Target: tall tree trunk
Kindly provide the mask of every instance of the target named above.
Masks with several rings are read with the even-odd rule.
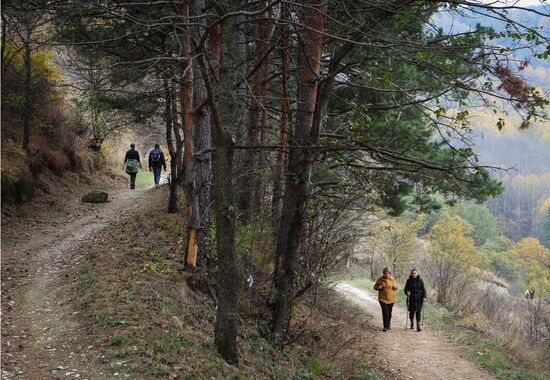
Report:
[[[264,145],[267,140],[267,134],[269,127],[269,115],[268,113],[269,99],[268,95],[269,89],[270,48],[269,43],[273,34],[275,24],[270,17],[265,23],[265,32],[262,55],[263,61],[261,65],[261,93],[260,97],[261,105],[261,118],[259,144]],[[252,210],[255,213],[260,212],[264,203],[264,199],[266,194],[266,184],[265,177],[268,167],[268,161],[269,153],[258,149],[257,156],[257,167],[254,186],[254,194]]]
[[[279,221],[281,211],[283,187],[284,183],[284,174],[286,154],[286,148],[288,137],[290,118],[290,107],[288,95],[288,76],[289,54],[289,29],[286,21],[289,17],[288,7],[287,4],[282,4],[282,22],[283,22],[281,43],[282,55],[281,99],[281,112],[280,123],[279,146],[277,154],[274,183],[272,199],[272,210],[273,220],[276,225]]]
[[[210,38],[211,50],[215,58],[216,62],[216,64],[212,66],[218,68],[219,66],[219,62],[221,58],[221,48],[222,50],[221,41],[221,28],[220,24],[216,24],[212,26]]]
[[[174,205],[170,208],[170,212],[175,213],[178,209],[177,205],[178,197],[178,187],[181,183],[183,172],[183,145],[184,143],[181,130],[182,124],[178,119],[178,101],[177,103],[178,95],[176,81],[172,79],[171,81],[170,92],[171,107],[170,114],[173,136],[175,140],[175,177],[171,177],[172,179],[170,183],[170,195],[171,193],[170,203]],[[181,112],[183,113],[183,107]],[[182,118],[183,121],[183,114]]]
[[[2,5],[1,14],[1,21],[2,25],[1,28],[1,35],[0,58],[0,71],[1,79],[3,82],[5,72],[6,62],[6,58],[5,54],[6,50],[6,34],[7,30],[6,19],[4,12],[3,6]]]
[[[241,203],[245,201],[241,197],[244,190],[243,174],[249,169],[245,167],[244,163],[248,153],[246,149],[236,150],[234,161],[235,161],[234,176],[236,185],[237,201],[238,209],[241,210]],[[250,96],[249,86],[247,81],[242,78],[238,81],[237,94],[237,108],[236,113],[244,120],[248,120],[248,115],[249,109],[248,105]],[[245,62],[248,57],[248,42],[242,26],[245,23],[245,18],[242,14],[237,17],[237,22],[241,27],[238,28],[236,45],[237,43],[236,58],[238,62]],[[238,123],[236,127],[235,136],[236,145],[247,145],[247,127],[246,123]]]
[[[177,165],[177,149],[174,142],[173,135],[173,127],[172,98],[173,94],[168,80],[164,79],[165,105],[164,115],[165,123],[165,135],[170,157],[170,182],[169,186],[170,192],[168,206],[168,212],[173,213],[177,213],[177,180],[178,176]]]
[[[244,120],[247,120],[248,110],[246,99],[247,99],[248,91],[247,81],[240,79],[237,91],[237,114],[241,116]],[[244,62],[247,57],[247,43],[245,34],[242,27],[239,27],[237,34],[237,44],[236,57],[239,62]],[[245,141],[246,136],[245,133],[245,127],[242,123],[238,123],[235,133],[235,138],[237,145],[242,145]],[[236,162],[242,162],[243,152],[239,153],[237,150],[236,155]],[[237,16],[237,24],[242,25],[245,21],[245,17],[241,15],[242,16]]]
[[[233,170],[234,141],[229,131],[236,131],[236,125],[240,122],[239,117],[235,112],[237,105],[235,94],[239,66],[236,61],[236,41],[237,26],[236,17],[228,17],[222,21],[221,30],[221,56],[219,70],[219,93],[215,96],[209,76],[204,76],[212,109],[214,134],[214,197],[216,228],[217,258],[217,291],[218,307],[216,316],[215,335],[215,341],[219,354],[230,363],[237,363],[238,359],[237,342],[237,336],[239,323],[239,300],[243,282],[239,261],[235,249],[235,213],[232,176]],[[200,57],[199,62],[204,73],[206,74],[206,63]]]
[[[239,188],[238,201],[239,209],[243,223],[249,221],[253,211],[253,202],[255,191],[254,185],[256,184],[256,161],[257,151],[254,149],[247,149],[244,153],[244,157],[242,165],[243,171],[240,189]],[[252,76],[251,95],[249,106],[247,125],[247,145],[251,146],[258,145],[260,127],[259,123],[260,113],[261,96],[262,70],[257,66],[255,71]],[[264,48],[263,38],[265,37],[264,28],[265,20],[260,18],[256,21],[255,36],[255,45],[254,62],[256,66],[261,63],[262,55]]]
[[[193,68],[190,51],[189,37],[186,32],[181,36],[186,64],[184,71],[183,82],[180,86],[180,90],[182,99],[182,118],[184,121],[184,155],[183,159],[184,165],[184,189],[186,197],[186,207],[187,211],[186,228],[187,234],[186,238],[185,257],[185,265],[196,268],[198,252],[199,210],[198,194],[196,188],[196,172],[193,158],[194,150],[194,125],[191,113],[193,102]],[[187,22],[189,14],[189,8],[187,4],[183,4],[182,15]]]
[[[297,83],[297,105],[295,130],[292,139],[294,147],[290,149],[282,214],[277,242],[275,262],[274,284],[276,291],[275,301],[272,307],[273,318],[272,323],[272,330],[275,335],[281,338],[285,338],[289,327],[292,303],[296,292],[295,285],[296,275],[306,215],[307,191],[313,160],[312,150],[305,147],[310,144],[315,112],[320,68],[322,37],[318,31],[322,31],[323,25],[322,0],[310,0],[300,11],[300,21],[306,28],[299,34],[300,46],[298,60]]]
[[[177,171],[176,185],[179,186],[183,179],[184,171],[183,160],[184,138],[183,134],[184,130],[183,100],[179,94],[177,81],[173,78],[171,81],[172,119],[172,125],[174,134],[176,151],[176,173]],[[179,98],[182,112],[178,112],[178,100]],[[181,121],[178,119],[181,114]]]
[[[239,302],[242,285],[242,275],[235,249],[235,212],[233,200],[232,170],[233,166],[234,144],[231,136],[225,131],[221,131],[215,138],[214,179],[215,177],[214,198],[216,222],[217,264],[217,291],[218,307],[216,315],[215,334],[215,340],[218,351],[224,359],[230,363],[237,363],[238,359],[237,342],[237,337],[239,325]],[[228,105],[221,101],[220,106],[220,122],[231,121],[227,114],[233,112],[224,107]],[[221,94],[225,93],[221,89]]]
[[[30,42],[31,34],[30,30],[26,36],[24,43],[24,91],[25,97],[24,101],[23,124],[23,139],[22,148],[26,150],[28,147],[30,139],[30,128],[32,113],[32,105],[31,76],[31,68],[32,52]]]
[[[192,113],[194,128],[194,135],[193,139],[194,147],[194,152],[193,157],[196,176],[195,179],[195,196],[198,201],[199,228],[197,231],[197,242],[198,246],[197,261],[197,265],[200,266],[208,264],[208,248],[206,243],[206,239],[209,233],[211,225],[212,181],[212,138],[211,117],[210,108],[207,104],[208,95],[205,83],[205,74],[202,66],[193,68],[193,104]],[[196,19],[203,14],[205,7],[204,0],[194,0],[190,2],[190,16],[195,17],[194,26],[190,27],[192,38],[196,41],[200,41],[204,30],[200,25],[207,25],[204,18]]]
[[[372,25],[366,21],[350,40],[331,53],[327,77],[318,88],[322,43],[321,34],[323,26],[322,0],[308,0],[306,7],[301,8],[300,21],[306,28],[300,34],[300,50],[298,60],[297,80],[298,84],[296,120],[289,157],[289,161],[286,172],[286,183],[276,249],[274,283],[276,290],[276,298],[271,306],[273,315],[272,328],[275,335],[284,338],[288,331],[291,308],[296,296],[295,282],[306,214],[307,186],[316,153],[311,149],[303,147],[318,145],[322,120],[327,111],[329,99],[334,85],[334,80],[340,69],[342,60],[356,46],[353,39],[358,38]],[[392,16],[411,3],[411,0],[399,0],[389,9],[380,9],[374,19],[380,21]]]

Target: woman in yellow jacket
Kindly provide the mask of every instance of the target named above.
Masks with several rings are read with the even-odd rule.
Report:
[[[377,279],[374,286],[374,290],[378,290],[378,299],[382,308],[383,322],[384,327],[383,330],[384,331],[390,330],[391,324],[391,318],[393,305],[395,301],[396,297],[396,292],[398,288],[396,280],[391,276],[391,272],[390,272],[387,267],[383,269],[383,276]]]

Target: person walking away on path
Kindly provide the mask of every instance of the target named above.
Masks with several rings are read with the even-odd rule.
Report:
[[[140,160],[139,152],[135,148],[135,144],[132,143],[129,150],[126,153],[124,161],[124,169],[126,173],[130,175],[130,188],[135,190],[135,182],[137,174],[142,166]]]
[[[396,296],[396,291],[398,287],[396,280],[391,276],[391,273],[387,267],[383,269],[383,276],[377,279],[374,286],[374,290],[378,290],[378,299],[382,309],[383,323],[383,331],[387,331],[391,329],[391,325],[392,309],[395,302]]]
[[[164,155],[160,148],[159,144],[155,144],[154,148],[149,154],[148,162],[150,171],[153,171],[154,177],[154,183],[156,188],[160,188],[160,182],[161,170],[163,167],[166,172],[166,163]]]
[[[425,301],[427,295],[424,283],[420,277],[416,268],[413,268],[410,273],[409,279],[406,282],[404,291],[408,298],[408,308],[410,323],[410,329],[414,329],[414,317],[416,312],[416,316],[417,330],[418,332],[422,331],[421,326],[421,315],[424,299]]]

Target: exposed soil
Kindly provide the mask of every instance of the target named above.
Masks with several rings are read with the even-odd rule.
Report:
[[[166,188],[157,189],[119,190],[109,192],[110,201],[105,204],[82,204],[77,193],[52,194],[41,202],[8,211],[3,218],[2,237],[2,379],[55,379],[68,378],[91,379],[127,378],[131,372],[123,368],[99,346],[101,339],[94,341],[91,331],[83,323],[85,316],[76,306],[83,295],[75,291],[82,284],[84,256],[92,248],[109,250],[108,254],[100,256],[114,258],[121,253],[107,240],[126,233],[132,224],[142,223],[141,216],[148,215],[164,205]],[[494,379],[462,357],[440,336],[428,329],[420,333],[404,329],[405,311],[397,305],[394,309],[394,328],[386,334],[375,327],[382,324],[378,302],[366,292],[342,283],[335,288],[366,311],[356,311],[356,315],[344,305],[334,301],[325,293],[327,311],[321,307],[322,314],[310,314],[304,306],[296,308],[296,320],[305,325],[295,330],[303,330],[304,334],[297,340],[308,347],[319,347],[317,354],[327,362],[338,364],[342,369],[338,378],[349,378],[349,374],[358,368],[375,364],[386,378],[409,379]],[[242,347],[244,367],[239,368],[249,374],[261,368],[256,362],[259,355],[257,348]],[[273,376],[273,368],[266,365],[258,378]],[[285,351],[297,353],[299,346],[286,346]],[[211,330],[204,339],[208,348],[211,343]],[[243,343],[247,345],[258,344],[257,340]],[[186,372],[183,365],[177,372]],[[192,326],[194,317],[188,323]]]
[[[139,204],[140,200],[156,190],[139,190],[110,191],[109,202],[104,204],[83,204],[76,194],[61,204],[53,204],[47,209],[36,209],[33,216],[31,206],[19,210],[19,217],[4,216],[2,238],[2,379],[112,378],[114,374],[98,365],[101,359],[84,337],[85,331],[79,326],[78,313],[71,305],[71,300],[80,296],[69,291],[78,275],[83,254],[78,248],[81,242],[89,240],[106,228],[114,228],[117,222],[128,217]]]
[[[425,328],[420,332],[405,327],[408,322],[405,309],[399,305],[395,303],[392,314],[392,329],[386,332],[382,332],[382,317],[379,303],[375,297],[368,292],[345,283],[339,283],[334,287],[337,291],[373,315],[372,323],[381,327],[378,338],[380,364],[396,369],[405,379],[431,379],[462,380],[495,379],[494,377],[464,358],[441,336],[435,332]]]

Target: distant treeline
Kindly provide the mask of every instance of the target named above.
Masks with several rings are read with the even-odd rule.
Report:
[[[540,128],[525,132],[503,133],[486,128],[478,129],[477,137],[474,138],[475,149],[479,156],[481,163],[496,166],[507,170],[495,170],[492,175],[504,184],[504,192],[496,197],[488,200],[486,205],[497,219],[506,236],[516,241],[528,236],[535,237],[539,236],[539,226],[548,205],[544,203],[550,198],[550,145],[539,132],[545,132]]]
[[[527,175],[535,174],[540,175],[550,172],[550,143],[544,140],[545,136],[540,136],[538,132],[544,128],[537,128],[537,130],[513,133],[501,133],[495,130],[485,128],[478,130],[477,136],[474,138],[475,150],[483,164],[498,166],[504,169],[512,169],[505,173],[496,174],[502,177],[506,176]],[[505,128],[512,129],[515,127],[507,125]]]
[[[550,172],[539,176],[534,174],[525,176],[521,175],[512,176],[508,175],[501,178],[505,188],[505,192],[495,198],[488,200],[486,204],[493,214],[502,225],[504,233],[511,239],[516,241],[528,236],[538,236],[540,223],[544,215],[550,195]]]

